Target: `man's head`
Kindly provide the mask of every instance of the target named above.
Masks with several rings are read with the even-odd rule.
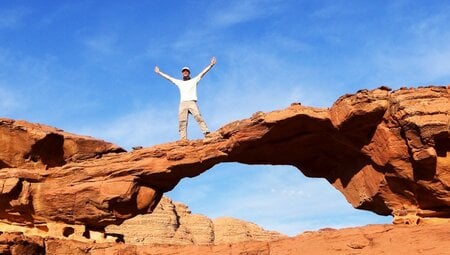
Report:
[[[189,80],[190,78],[190,71],[189,67],[183,67],[181,71],[182,72],[183,80]]]

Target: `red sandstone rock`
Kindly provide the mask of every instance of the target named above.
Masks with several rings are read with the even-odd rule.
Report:
[[[1,120],[0,187],[0,217],[5,221],[36,227],[45,232],[51,232],[57,222],[72,225],[61,229],[64,235],[95,235],[88,230],[101,230],[111,224],[119,224],[129,218],[152,211],[164,193],[172,189],[182,178],[195,176],[222,162],[239,162],[249,164],[279,164],[295,166],[307,176],[325,178],[340,191],[355,208],[369,210],[382,215],[395,215],[395,222],[415,223],[429,217],[450,217],[450,182],[449,87],[430,86],[410,89],[402,89],[391,92],[386,87],[370,91],[362,90],[355,94],[342,97],[329,109],[312,108],[294,104],[286,109],[265,113],[256,113],[251,118],[231,123],[214,132],[211,139],[169,143],[125,153],[120,148],[104,142],[68,134],[50,127],[9,120]],[[86,226],[86,232],[75,227]]]
[[[289,255],[298,254],[321,255],[325,254],[342,255],[354,254],[363,255],[396,254],[404,254],[417,255],[421,254],[432,255],[439,255],[448,254],[448,240],[450,240],[450,223],[441,223],[441,224],[407,225],[371,225],[363,227],[339,229],[324,229],[319,231],[307,232],[292,238],[288,238],[270,242],[253,241],[222,245],[137,245],[104,243],[100,244],[94,243],[85,243],[77,241],[53,238],[31,237],[26,237],[18,233],[0,234],[0,250],[2,254],[23,255],[34,255],[38,254],[55,255],[170,255],[182,255],[208,255],[212,254],[221,255],[259,254],[264,255]],[[46,253],[38,253],[44,251]]]
[[[125,150],[113,144],[89,137],[71,134],[55,128],[46,125],[29,123],[24,121],[17,121],[9,119],[0,118],[0,168],[44,169],[63,165],[69,162],[81,161],[87,159],[100,157],[104,154],[114,152],[124,152]]]

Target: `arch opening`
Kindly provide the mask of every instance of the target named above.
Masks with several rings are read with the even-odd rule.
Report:
[[[212,219],[220,217],[231,217],[257,224],[267,230],[277,231],[290,236],[299,234],[304,231],[317,230],[324,228],[339,228],[365,225],[370,224],[392,224],[392,216],[381,216],[369,211],[355,209],[348,203],[343,195],[324,179],[320,178],[307,178],[297,168],[290,166],[256,165],[248,165],[236,163],[222,163],[194,178],[183,178],[175,189],[165,194],[173,200],[186,204],[194,214],[202,214]]]

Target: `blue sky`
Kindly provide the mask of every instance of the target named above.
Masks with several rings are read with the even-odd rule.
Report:
[[[410,1],[394,0],[354,1],[350,0],[316,1],[287,0],[175,1],[84,1],[0,1],[0,116],[47,124],[75,133],[89,135],[113,142],[127,149],[135,145],[150,146],[178,139],[177,109],[179,97],[177,88],[152,71],[156,64],[166,73],[178,78],[182,66],[188,65],[194,74],[200,72],[214,55],[218,62],[200,83],[198,92],[200,111],[212,131],[230,122],[249,117],[256,111],[268,111],[285,108],[294,102],[316,107],[329,107],[339,96],[365,88],[372,89],[384,84],[395,89],[403,86],[436,85],[450,84],[450,5],[448,1]],[[254,222],[266,228],[291,235],[325,227],[340,227],[390,222],[391,218],[353,209],[337,191],[323,180],[306,178],[296,169],[288,166],[250,166],[235,164],[222,164],[194,179],[185,179],[168,195],[173,199],[187,204],[194,213],[201,213],[210,217],[231,216]],[[191,117],[187,135],[192,139],[202,138],[198,126]]]

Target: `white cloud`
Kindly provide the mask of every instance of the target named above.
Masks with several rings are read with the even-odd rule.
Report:
[[[448,24],[450,17],[450,6],[449,5],[445,6],[441,6],[440,9],[435,12],[431,15],[421,13],[421,15],[413,19],[411,24],[408,29],[415,34],[418,39],[423,39],[428,40],[432,38],[439,39],[443,35],[448,35],[449,31],[448,30]]]
[[[325,91],[314,89],[322,80],[314,80],[315,74],[299,63],[293,63],[290,57],[280,57],[276,52],[268,50],[268,45],[263,43],[251,45],[241,44],[239,48],[228,48],[218,59],[218,64],[207,74],[198,87],[200,107],[205,114],[206,120],[211,122],[215,129],[229,122],[240,119],[248,118],[257,111],[269,111],[286,108],[292,103],[300,101],[303,105],[316,106],[322,106],[329,99],[324,99]]]
[[[96,53],[107,55],[111,54],[117,51],[117,47],[116,45],[118,40],[118,36],[114,33],[102,33],[104,34],[99,34],[85,38],[83,40],[84,45],[90,50]]]
[[[54,58],[50,56],[45,56],[39,59],[10,50],[0,48],[0,66],[3,66],[0,70],[0,91],[2,98],[0,103],[4,113],[12,114],[13,113],[18,114],[22,118],[26,118],[31,116],[34,109],[30,109],[31,105],[43,99],[43,95],[47,93],[47,89],[54,85],[51,78],[50,71],[50,67],[54,62]]]
[[[423,85],[440,83],[447,84],[450,77],[450,47],[447,42],[450,38],[450,34],[443,33],[440,39],[423,42],[415,37],[408,45],[397,45],[387,44],[384,48],[378,47],[372,50],[372,54],[368,62],[372,62],[375,66],[373,78],[378,80],[389,86],[394,85]]]
[[[450,7],[440,9],[440,12],[426,18],[419,20],[411,25],[411,31],[416,35],[415,40],[413,45],[411,45],[409,62],[417,66],[422,75],[431,80],[434,80],[444,78],[450,78],[450,47],[448,43],[450,39],[450,33],[448,29],[448,25],[450,21]]]
[[[21,7],[16,7],[18,8],[10,9],[6,9],[0,10],[0,29],[9,29],[14,28],[22,24],[22,23],[24,19],[31,11],[27,8]]]
[[[114,143],[126,149],[129,149],[134,146],[142,146],[146,147],[179,139],[178,138],[178,125],[176,113],[176,109],[167,110],[167,108],[155,106],[146,106],[137,111],[128,113],[113,120],[107,123],[89,123],[89,127],[80,127],[77,133],[85,134],[106,140]]]
[[[304,42],[295,38],[290,37],[286,35],[275,33],[269,38],[263,39],[270,41],[272,45],[272,47],[275,47],[283,50],[291,54],[296,54],[309,51],[313,49],[315,47],[312,45]]]
[[[191,30],[186,32],[185,32],[182,37],[172,43],[171,46],[175,51],[180,52],[190,52],[192,48],[193,48],[200,44],[204,44],[206,42],[212,40],[211,36],[208,31],[202,31]]]
[[[247,0],[243,0],[239,1],[235,1],[227,2],[228,6],[223,7],[218,9],[219,11],[215,12],[211,17],[211,21],[213,25],[220,27],[225,27],[234,25],[267,16],[277,11],[279,3],[279,1],[269,1]]]
[[[70,16],[71,15],[73,11],[77,11],[89,2],[76,1],[72,1],[74,2],[61,2],[52,6],[52,8],[46,9],[46,13],[42,16],[41,20],[38,21],[36,25],[42,27],[42,26],[46,26],[60,22],[66,17]]]
[[[393,5],[391,9],[399,13],[399,16],[391,17],[391,22],[403,28],[398,30],[398,33],[393,37],[379,37],[367,42],[367,46],[365,51],[369,53],[366,61],[367,65],[373,65],[373,72],[368,79],[377,81],[394,88],[401,86],[412,86],[432,84],[447,84],[450,77],[450,47],[448,43],[450,39],[450,33],[448,29],[448,25],[450,21],[450,6],[444,5],[430,15],[428,8],[419,8],[414,10],[413,16],[402,16],[405,6],[397,6]]]
[[[231,1],[215,3],[210,5],[206,5],[207,10],[205,12],[207,15],[191,22],[193,23],[185,25],[198,27],[200,25],[199,29],[188,30],[183,33],[177,39],[170,43],[171,50],[184,53],[192,52],[192,50],[199,46],[201,51],[207,51],[215,48],[211,45],[220,45],[227,49],[227,47],[222,40],[225,38],[224,34],[228,28],[252,21],[267,18],[281,12],[284,7],[283,1],[265,0],[243,0],[239,1]],[[231,46],[235,47],[236,45]]]

